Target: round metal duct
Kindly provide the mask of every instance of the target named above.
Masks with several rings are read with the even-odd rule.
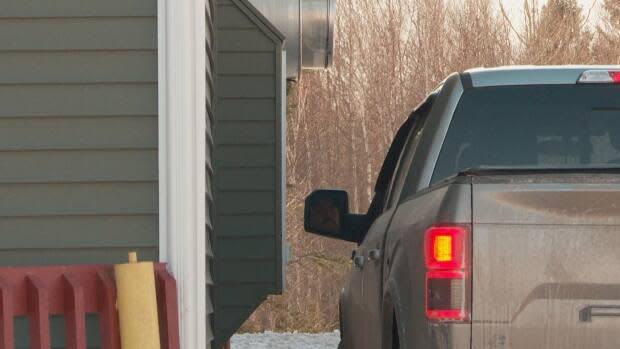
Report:
[[[302,14],[301,53],[302,69],[318,69],[330,67],[333,61],[334,41],[334,26],[336,10],[336,0],[302,0]]]
[[[330,67],[333,59],[334,43],[334,25],[336,13],[336,0],[249,0],[251,4],[262,13],[286,38],[285,46],[287,62],[287,79],[297,79],[302,69],[318,69]]]

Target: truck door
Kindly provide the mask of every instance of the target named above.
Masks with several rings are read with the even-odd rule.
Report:
[[[397,207],[398,198],[409,169],[420,136],[427,117],[430,111],[435,95],[431,95],[408,119],[401,127],[397,133],[383,166],[377,182],[376,193],[384,192],[385,198],[382,203],[381,213],[369,230],[363,244],[363,252],[366,258],[366,263],[363,273],[363,296],[365,308],[365,333],[367,337],[365,341],[365,348],[370,349],[381,348],[384,323],[382,310],[383,298],[383,286],[385,262],[384,257],[384,250],[387,232]]]
[[[348,275],[346,284],[344,288],[343,296],[341,307],[341,319],[343,327],[343,340],[346,346],[352,348],[363,348],[364,342],[363,334],[365,311],[365,307],[363,303],[362,287],[363,283],[362,278],[362,272],[365,265],[365,259],[362,245],[352,252],[353,266]]]
[[[376,349],[381,347],[381,338],[383,325],[381,308],[382,300],[382,277],[383,255],[383,244],[385,233],[395,210],[389,210],[381,215],[375,222],[367,234],[366,238],[362,247],[362,252],[366,260],[364,268],[362,272],[362,295],[365,308],[364,317],[364,332],[365,339],[363,348],[368,349]]]

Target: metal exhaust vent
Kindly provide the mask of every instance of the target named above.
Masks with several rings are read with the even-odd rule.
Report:
[[[249,0],[286,38],[287,74],[287,79],[297,79],[302,69],[324,69],[332,66],[334,51],[334,26],[336,14],[336,0]]]
[[[334,22],[336,10],[336,0],[302,0],[302,10],[301,59],[303,69],[314,69],[327,68],[332,66],[334,46]]]

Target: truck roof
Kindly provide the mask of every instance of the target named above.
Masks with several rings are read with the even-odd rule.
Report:
[[[568,65],[564,66],[508,66],[493,68],[476,68],[465,71],[463,75],[471,77],[471,82],[473,87],[505,86],[514,85],[547,85],[570,84],[576,84],[584,72],[590,70],[597,70],[620,71],[620,65],[597,66],[591,65],[583,65],[579,66],[573,65]]]

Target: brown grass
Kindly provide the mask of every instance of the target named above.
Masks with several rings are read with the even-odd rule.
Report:
[[[303,232],[303,198],[312,188],[323,187],[345,188],[350,194],[352,210],[359,212],[365,211],[371,197],[375,177],[394,132],[416,105],[450,73],[473,67],[518,64],[620,64],[620,0],[606,0],[602,17],[595,24],[589,9],[580,8],[575,0],[550,0],[541,10],[534,0],[524,0],[523,5],[523,23],[512,22],[495,0],[470,0],[452,1],[442,0],[338,0],[337,49],[334,67],[330,71],[304,73],[299,82],[289,85],[287,162],[288,166],[288,239],[293,249],[287,276],[287,286],[284,295],[269,298],[243,326],[242,331],[327,331],[337,328],[337,302],[344,278],[350,266],[351,244],[311,236]]]

